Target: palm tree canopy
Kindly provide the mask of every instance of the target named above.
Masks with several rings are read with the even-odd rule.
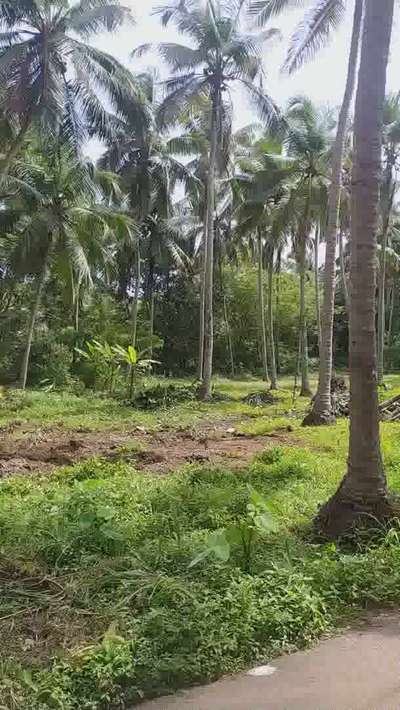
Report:
[[[89,45],[88,40],[98,31],[112,31],[118,29],[122,23],[133,20],[129,9],[121,5],[118,0],[0,0],[0,77],[2,81],[0,108],[8,115],[21,124],[37,119],[45,124],[46,129],[57,135],[62,128],[67,138],[78,145],[88,136],[96,134],[103,138],[107,137],[119,126],[119,114],[125,96],[137,94],[138,89],[129,71],[110,55]],[[109,113],[98,95],[106,97],[114,113]]]
[[[161,43],[158,47],[159,52],[175,75],[165,83],[166,97],[160,108],[159,117],[162,125],[170,125],[178,122],[182,113],[189,110],[200,97],[213,97],[216,92],[230,100],[229,89],[232,82],[239,82],[244,89],[264,122],[270,124],[279,123],[279,112],[277,106],[262,88],[263,73],[262,56],[265,45],[280,34],[274,29],[245,33],[240,31],[240,19],[247,3],[242,0],[223,2],[219,0],[176,0],[175,3],[160,9],[163,23],[174,22],[178,30],[189,39],[190,45],[185,45],[174,43]],[[134,55],[141,54],[149,49],[151,45],[144,45],[134,50]]]
[[[62,273],[74,274],[79,281],[85,280],[90,282],[94,273],[99,270],[104,270],[112,259],[112,245],[116,238],[122,239],[134,235],[136,228],[134,221],[122,210],[107,205],[101,197],[100,185],[105,183],[107,176],[102,175],[89,164],[85,164],[78,160],[72,149],[49,143],[44,146],[35,146],[23,159],[16,161],[12,171],[2,186],[9,194],[3,199],[0,214],[0,228],[3,235],[0,241],[0,247],[6,268],[12,273],[24,275],[35,275],[41,271],[44,255],[51,245],[52,266]]]
[[[292,35],[283,69],[292,73],[308,60],[312,59],[315,55],[329,40],[332,34],[338,27],[344,18],[346,5],[345,0],[293,0],[252,0],[250,7],[250,13],[254,16],[257,26],[263,26],[272,18],[290,9],[297,8],[307,4],[308,9]]]

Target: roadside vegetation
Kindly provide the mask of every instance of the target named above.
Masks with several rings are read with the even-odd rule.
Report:
[[[277,404],[252,408],[239,400],[245,394],[260,387],[260,382],[219,382],[217,388],[234,398],[229,402],[195,406],[199,426],[213,407],[215,419],[230,417],[237,432],[266,435],[264,448],[246,466],[191,464],[165,478],[136,470],[134,460],[127,461],[122,452],[114,461],[94,459],[41,475],[37,473],[5,479],[0,483],[1,581],[0,623],[2,644],[1,701],[6,709],[59,707],[65,710],[126,707],[143,699],[192,683],[209,680],[285,652],[301,648],[351,621],[367,609],[398,604],[400,575],[400,528],[378,524],[373,537],[360,534],[345,544],[317,541],[309,522],[340,481],[345,464],[348,436],[347,419],[327,429],[300,427],[307,400],[298,400],[292,412],[290,390],[277,393]],[[383,456],[391,490],[400,490],[400,450],[396,423],[382,425]],[[161,409],[144,423],[150,427],[196,427],[193,418],[185,420],[189,405],[179,404],[171,412]],[[49,393],[46,398],[51,416],[64,412],[64,425],[77,429],[77,415],[68,411],[76,397]],[[49,426],[40,393],[26,393],[32,404],[22,411],[24,425]],[[91,427],[124,427],[126,411],[120,404],[104,423],[104,405],[111,400],[102,400],[103,409],[92,410]],[[286,445],[276,445],[274,434],[289,426]],[[80,397],[75,405],[79,413],[84,402],[89,413],[92,399]],[[400,389],[399,376],[392,376],[390,395]],[[2,408],[9,424],[15,412]],[[267,516],[260,526],[253,517]],[[137,438],[131,434],[131,449]]]

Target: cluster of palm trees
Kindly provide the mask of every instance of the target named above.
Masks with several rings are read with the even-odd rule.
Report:
[[[93,35],[134,21],[130,11],[116,0],[0,0],[0,111],[1,149],[0,172],[1,277],[7,284],[19,278],[35,280],[35,292],[21,365],[20,386],[26,387],[31,347],[42,296],[50,273],[63,280],[70,290],[74,324],[78,328],[82,292],[100,279],[118,284],[119,294],[130,302],[132,347],[137,343],[139,303],[147,303],[150,351],[153,343],[157,285],[160,269],[200,272],[200,327],[198,371],[203,399],[212,397],[215,279],[218,275],[223,293],[223,261],[250,257],[258,267],[259,336],[264,378],[277,388],[275,321],[273,309],[274,274],[284,255],[293,254],[299,277],[299,360],[302,395],[310,395],[305,289],[310,254],[314,254],[316,304],[320,358],[318,388],[305,424],[333,423],[331,393],[333,334],[338,245],[340,274],[350,314],[351,415],[349,470],[338,492],[320,513],[319,523],[325,532],[342,532],[361,515],[386,513],[388,504],[380,451],[377,400],[377,379],[382,383],[388,297],[395,299],[389,264],[398,262],[392,243],[395,227],[395,202],[400,141],[400,96],[384,97],[394,0],[355,0],[346,86],[339,116],[317,109],[306,97],[296,96],[282,112],[267,92],[263,64],[269,45],[280,34],[268,24],[294,4],[289,0],[175,0],[158,10],[163,25],[174,24],[187,44],[163,43],[156,47],[171,75],[162,83],[155,72],[134,73],[89,42]],[[313,0],[290,43],[284,68],[291,73],[311,57],[333,32],[345,13],[345,0]],[[238,84],[257,114],[258,122],[234,133],[232,89]],[[84,143],[94,136],[102,141],[105,151],[96,166],[83,158]],[[234,362],[228,310],[224,299],[224,319],[232,371]],[[320,293],[319,243],[326,243],[322,297]],[[132,52],[133,62],[152,46],[143,44]],[[355,120],[350,136],[352,105],[356,90]],[[264,276],[268,285],[267,309],[264,296]],[[375,309],[376,275],[380,275]]]

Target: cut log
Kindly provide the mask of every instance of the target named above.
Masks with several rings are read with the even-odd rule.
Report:
[[[379,409],[381,420],[386,421],[400,421],[400,395],[396,395],[380,404]]]

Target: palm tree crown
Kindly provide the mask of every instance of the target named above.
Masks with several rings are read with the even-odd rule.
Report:
[[[105,97],[113,109],[119,110],[124,95],[135,94],[137,89],[129,71],[110,55],[87,44],[88,40],[99,30],[113,31],[126,21],[133,21],[129,9],[121,6],[119,0],[81,0],[74,2],[67,0],[0,0],[0,24],[3,31],[0,37],[0,76],[2,80],[0,107],[12,119],[23,135],[34,120],[39,120],[55,136],[62,128],[67,138],[79,145],[88,135],[97,134],[102,138],[107,138],[118,123],[118,118],[105,108],[99,94]]]

